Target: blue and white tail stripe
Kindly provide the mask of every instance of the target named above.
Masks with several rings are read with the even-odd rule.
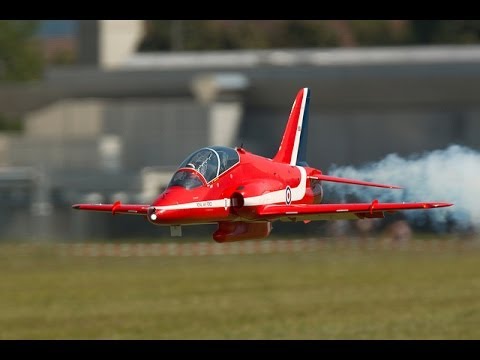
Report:
[[[306,158],[308,125],[308,119],[310,92],[308,88],[302,88],[298,93],[293,103],[292,107],[283,135],[278,151],[273,160],[278,162],[285,163],[295,166],[307,166]]]
[[[299,123],[295,140],[294,147],[292,154],[292,159],[290,163],[291,165],[308,166],[306,159],[308,132],[309,105],[310,97],[310,91],[308,88],[304,88],[304,92],[302,100],[301,112],[299,118]]]

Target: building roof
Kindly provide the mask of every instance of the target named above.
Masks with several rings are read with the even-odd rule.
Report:
[[[452,45],[448,46],[365,47],[351,48],[303,49],[240,50],[208,51],[162,52],[151,52],[135,53],[120,67],[124,69],[181,69],[210,68],[214,67],[223,69],[238,68],[249,68],[261,66],[304,66],[361,65],[414,64],[456,62],[480,63],[480,46],[464,46]]]
[[[194,97],[192,80],[200,75],[224,73],[238,73],[247,78],[249,86],[244,90],[250,105],[260,104],[274,106],[290,101],[291,93],[302,87],[307,86],[320,95],[316,104],[320,106],[344,106],[374,103],[379,106],[406,103],[450,102],[477,104],[480,100],[480,46],[429,46],[311,49],[256,50],[139,53],[132,56],[122,65],[114,70],[106,70],[92,66],[68,66],[48,68],[43,81],[36,83],[0,85],[0,107],[4,113],[20,114],[64,98],[95,97],[119,98],[126,97]],[[368,95],[364,92],[368,81]]]

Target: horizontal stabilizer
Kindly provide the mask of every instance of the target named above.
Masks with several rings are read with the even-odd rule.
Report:
[[[379,184],[380,183],[369,182],[353,179],[344,178],[331,176],[321,174],[323,175],[318,175],[312,176],[309,178],[325,181],[349,184],[367,186],[384,188],[397,189],[402,189],[402,187],[397,186],[393,185]]]

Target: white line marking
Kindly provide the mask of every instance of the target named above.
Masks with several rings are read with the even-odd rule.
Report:
[[[294,144],[291,157],[290,165],[294,166],[295,165],[296,165],[298,155],[298,151],[300,140],[303,125],[303,121],[306,102],[306,99],[309,91],[308,88],[304,88],[304,89],[300,112],[297,125],[297,129],[295,137]]]
[[[285,202],[285,189],[274,191],[258,196],[248,197],[244,199],[244,206],[253,206],[283,203]],[[204,200],[200,202],[193,202],[175,205],[159,206],[154,206],[156,210],[162,211],[199,208],[225,208],[225,199],[217,199],[215,200]],[[300,166],[296,166],[300,172],[301,176],[299,185],[295,188],[291,188],[291,202],[302,200],[305,195],[306,191],[306,170]],[[227,207],[231,207],[231,199],[226,198]]]

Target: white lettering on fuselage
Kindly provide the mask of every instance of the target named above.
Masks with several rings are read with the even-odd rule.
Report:
[[[175,210],[199,208],[221,208],[226,206],[231,207],[231,199],[226,199],[221,199],[187,203],[173,205],[155,206],[155,209],[164,211],[169,210]],[[244,206],[254,206],[272,204],[285,203],[285,189],[274,191],[258,196],[246,197],[244,200]],[[291,188],[291,202],[298,201],[304,198],[306,191],[306,182],[307,178],[306,171],[302,166],[295,166],[300,172],[300,182],[297,187]]]
[[[202,202],[197,202],[197,207],[211,207],[213,206],[212,201],[206,201]]]

